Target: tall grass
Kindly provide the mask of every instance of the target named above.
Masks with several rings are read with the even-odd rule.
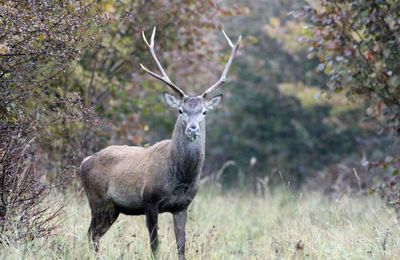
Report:
[[[378,197],[353,197],[345,195],[338,199],[329,199],[318,193],[300,194],[280,192],[262,197],[257,197],[241,192],[222,193],[210,191],[207,187],[204,187],[191,205],[187,227],[187,259],[300,259],[304,258],[319,259],[397,259],[400,255],[400,226],[392,209],[387,208]],[[62,228],[58,234],[47,241],[37,240],[27,244],[10,243],[9,245],[0,245],[0,254],[2,259],[95,259],[96,257],[89,248],[86,234],[90,219],[90,211],[85,197],[71,194],[65,198],[67,201]],[[150,259],[150,251],[144,217],[130,217],[121,215],[117,221],[101,240],[99,259]],[[171,214],[160,215],[160,259],[176,259],[176,253]]]

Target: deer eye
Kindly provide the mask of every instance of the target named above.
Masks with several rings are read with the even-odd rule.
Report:
[[[206,115],[207,111],[205,109],[202,114],[205,115]]]
[[[183,114],[183,110],[180,108],[178,109],[179,113],[179,114]]]

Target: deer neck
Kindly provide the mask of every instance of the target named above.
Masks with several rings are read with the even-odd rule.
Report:
[[[180,118],[177,119],[172,137],[171,150],[171,164],[173,171],[177,178],[183,181],[190,182],[199,177],[201,172],[204,161],[205,155],[205,123],[203,120],[200,124],[200,137],[195,140],[191,141],[186,137],[184,124]]]

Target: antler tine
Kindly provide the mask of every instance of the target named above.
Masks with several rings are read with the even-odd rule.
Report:
[[[221,76],[219,80],[213,85],[204,92],[203,93],[201,96],[204,98],[205,98],[212,92],[219,87],[226,81],[226,77],[238,49],[240,41],[241,41],[241,36],[239,36],[237,41],[236,44],[233,44],[229,37],[228,37],[224,31],[223,29],[222,32],[226,39],[228,43],[231,48],[231,54],[229,59]]]
[[[162,76],[159,75],[153,72],[148,69],[142,64],[140,63],[141,68],[147,72],[147,73],[168,85],[170,87],[177,93],[182,97],[186,96],[186,94],[179,88],[174,84],[171,81],[165,72],[155,53],[154,46],[154,41],[156,29],[154,26],[150,41],[150,45],[148,42],[145,35],[144,31],[142,29],[142,36],[144,41],[149,48],[151,54],[157,65],[157,66],[162,74]]]

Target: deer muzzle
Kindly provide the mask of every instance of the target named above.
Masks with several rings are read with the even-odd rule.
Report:
[[[191,142],[192,141],[193,141],[200,137],[200,129],[198,125],[194,124],[190,124],[186,129],[185,134]]]

